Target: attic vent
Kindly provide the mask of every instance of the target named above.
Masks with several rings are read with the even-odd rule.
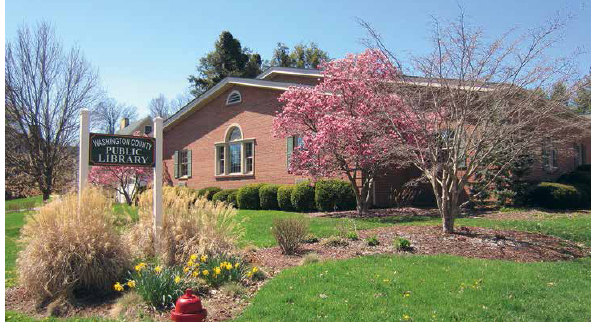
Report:
[[[241,96],[240,92],[236,91],[232,91],[229,95],[226,102],[226,105],[230,105],[240,103],[241,101]]]

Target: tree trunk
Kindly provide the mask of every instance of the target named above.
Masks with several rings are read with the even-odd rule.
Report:
[[[45,189],[44,189],[42,193],[43,195],[43,201],[45,202],[49,199],[51,192],[49,190]]]

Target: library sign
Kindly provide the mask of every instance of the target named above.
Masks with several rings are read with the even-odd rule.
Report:
[[[89,165],[94,166],[128,166],[151,167],[155,167],[155,139],[151,137],[128,136],[90,133],[90,152]]]

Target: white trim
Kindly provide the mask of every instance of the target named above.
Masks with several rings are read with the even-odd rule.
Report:
[[[275,74],[288,75],[294,75],[299,76],[316,78],[325,76],[318,70],[314,69],[304,69],[284,67],[271,67],[257,77],[257,79],[267,79],[271,75]]]

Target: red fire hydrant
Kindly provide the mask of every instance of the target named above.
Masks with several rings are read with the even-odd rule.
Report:
[[[199,297],[193,294],[191,289],[187,289],[184,295],[178,298],[176,304],[175,309],[171,311],[171,320],[178,322],[200,322],[204,321],[207,315],[207,310],[202,307],[201,301]]]

